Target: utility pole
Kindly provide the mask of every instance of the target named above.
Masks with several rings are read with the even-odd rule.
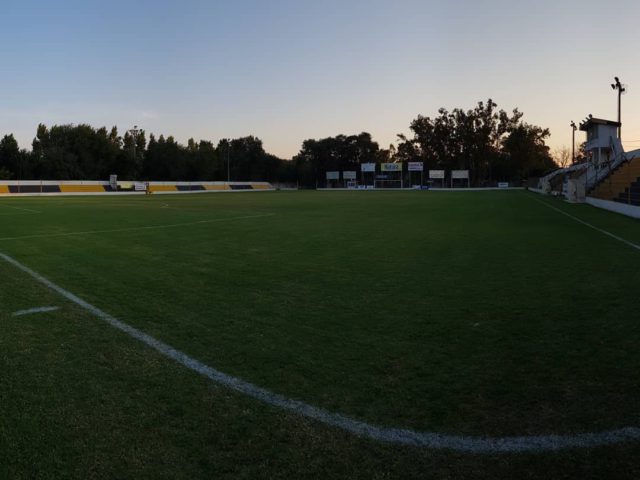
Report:
[[[571,121],[570,125],[572,128],[572,164],[576,163],[575,162],[575,133],[577,129],[577,127],[574,122],[575,121]]]
[[[622,94],[626,92],[626,86],[622,85],[618,77],[614,77],[615,83],[611,85],[612,89],[617,90],[618,98],[618,123],[620,124],[618,127],[618,137],[621,141],[621,98]]]

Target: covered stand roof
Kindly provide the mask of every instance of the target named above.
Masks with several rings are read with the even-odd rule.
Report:
[[[608,125],[616,127],[620,127],[622,123],[615,121],[609,120],[592,117],[579,124],[580,125],[579,129],[582,131],[586,131],[593,126],[598,125]]]

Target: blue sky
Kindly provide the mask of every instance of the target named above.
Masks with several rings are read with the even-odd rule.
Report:
[[[623,97],[623,136],[627,149],[640,147],[640,60],[636,50],[640,2],[546,1],[529,2],[488,0],[460,1],[369,0],[267,1],[55,1],[4,0],[0,10],[0,50],[2,57],[0,108],[0,134],[15,133],[22,147],[28,147],[39,123],[86,123],[127,128],[137,124],[149,132],[172,134],[182,143],[191,137],[210,140],[254,134],[262,139],[268,151],[287,158],[297,153],[303,139],[369,131],[383,147],[395,141],[396,133],[408,133],[410,121],[419,114],[435,115],[439,106],[471,108],[478,101],[492,97],[502,109],[520,108],[528,122],[551,128],[551,147],[570,145],[570,120],[578,121],[588,114],[608,118],[616,117],[616,96],[609,85],[616,74],[629,86],[629,94]]]

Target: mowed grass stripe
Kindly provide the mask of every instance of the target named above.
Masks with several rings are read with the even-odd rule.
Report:
[[[179,205],[194,215],[200,210],[233,211],[272,211],[278,215],[267,219],[176,231],[169,235],[146,231],[133,242],[121,235],[66,239],[48,238],[6,244],[6,250],[92,303],[172,346],[227,373],[295,399],[377,425],[456,435],[495,437],[600,431],[639,424],[635,407],[638,331],[631,319],[638,303],[633,293],[638,271],[635,255],[600,236],[585,235],[585,228],[537,205],[524,192],[454,193],[294,193],[232,199],[181,199]],[[72,210],[49,212],[71,228],[87,223],[87,218],[66,215]],[[138,222],[147,213],[134,209],[116,209],[123,222]],[[615,231],[633,239],[638,225],[621,222]],[[107,203],[95,207],[111,217]],[[184,215],[176,210],[167,219]]]
[[[588,433],[577,435],[556,435],[495,438],[473,438],[444,435],[433,432],[417,432],[405,429],[384,428],[351,419],[340,414],[329,412],[296,400],[290,399],[219,371],[119,320],[88,303],[7,255],[0,253],[1,258],[65,298],[86,310],[115,328],[150,347],[166,357],[203,376],[228,388],[276,407],[284,409],[331,426],[340,428],[354,434],[380,441],[412,446],[452,450],[473,453],[485,453],[542,452],[573,448],[584,448],[608,445],[640,439],[640,428],[630,427],[604,432]]]
[[[543,205],[571,219],[607,236],[625,244],[628,246],[637,250],[640,250],[640,245],[636,244],[618,236],[606,230],[602,229],[576,217],[568,213],[561,209],[549,204],[549,203],[539,199],[535,198],[533,199]]]
[[[153,225],[98,230],[69,232],[30,235],[11,237],[0,237],[0,241],[21,240],[39,238],[60,237],[112,233],[131,232],[139,230],[146,230],[165,229],[192,226],[227,221],[241,220],[265,217],[273,216],[273,213],[260,214],[235,217],[200,220],[192,222],[186,222],[173,224]]]
[[[296,394],[303,399],[382,424],[481,434],[594,431],[637,423],[637,329],[635,319],[638,264],[632,251],[599,235],[585,235],[585,227],[535,205],[525,196],[403,194],[319,196],[308,194],[269,194],[259,199],[180,199],[177,215],[196,216],[208,211],[247,214],[265,209],[281,215],[262,220],[135,236],[134,242],[121,235],[51,238],[5,243],[3,249],[87,300],[201,359],[277,391]],[[638,443],[541,455],[463,455],[370,442],[272,409],[201,381],[152,352],[82,316],[73,321],[67,304],[61,312],[3,324],[0,339],[3,343],[0,438],[0,476],[11,478],[237,478],[582,478],[639,478]],[[3,223],[3,233],[84,230],[112,224],[174,223],[149,201],[144,207],[119,208],[104,199],[77,198],[78,206],[21,199],[16,204],[41,209],[47,215]],[[11,270],[1,268],[0,314],[54,301]],[[632,241],[640,238],[637,222],[584,206],[566,204],[567,211]],[[514,368],[521,370],[530,389],[527,402],[520,401]],[[451,348],[466,331],[473,334],[464,349]],[[446,381],[439,384],[426,374],[441,374]],[[455,384],[470,395],[455,396]],[[367,397],[369,409],[359,408]],[[425,419],[419,413],[438,413]],[[485,361],[495,355],[493,367]]]
[[[0,432],[0,478],[119,478],[123,479],[158,478],[184,479],[209,478],[374,478],[382,471],[418,478],[426,465],[418,468],[415,455],[335,434],[335,429],[323,428],[215,385],[158,354],[94,318],[90,314],[4,262],[0,262]],[[58,302],[62,310],[38,317],[12,318],[10,312],[39,302]],[[17,290],[7,295],[9,284]]]

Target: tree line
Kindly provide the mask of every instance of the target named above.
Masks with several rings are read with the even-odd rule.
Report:
[[[113,173],[124,179],[171,181],[175,180],[194,181],[217,180],[266,181],[282,183],[296,183],[304,187],[312,187],[323,182],[327,170],[359,170],[360,163],[402,162],[421,161],[427,169],[447,170],[460,169],[470,170],[472,184],[480,186],[498,181],[521,182],[531,176],[537,176],[557,167],[545,143],[550,134],[548,129],[525,123],[522,119],[523,114],[516,109],[509,113],[498,109],[496,104],[490,99],[468,110],[441,108],[434,118],[420,115],[410,123],[411,135],[399,134],[397,144],[382,149],[366,131],[356,135],[339,135],[322,139],[308,139],[303,142],[299,153],[289,161],[265,152],[261,139],[252,136],[220,140],[215,146],[211,141],[189,139],[186,145],[181,144],[172,136],[147,134],[144,130],[126,131],[122,136],[116,128],[95,128],[89,125],[39,125],[29,151],[20,148],[12,133],[0,139],[0,179],[103,180]]]
[[[121,136],[115,126],[110,131],[103,127],[96,129],[88,125],[56,125],[49,128],[41,123],[32,144],[31,152],[20,148],[13,135],[5,135],[0,141],[0,179],[107,180],[110,174],[116,174],[122,179],[195,181],[236,179],[241,180],[294,181],[295,175],[290,164],[264,151],[261,140],[252,136],[235,139],[222,139],[217,145],[205,140],[197,142],[191,138],[186,145],[179,144],[174,137],[147,135],[143,129],[133,133],[129,130]]]

